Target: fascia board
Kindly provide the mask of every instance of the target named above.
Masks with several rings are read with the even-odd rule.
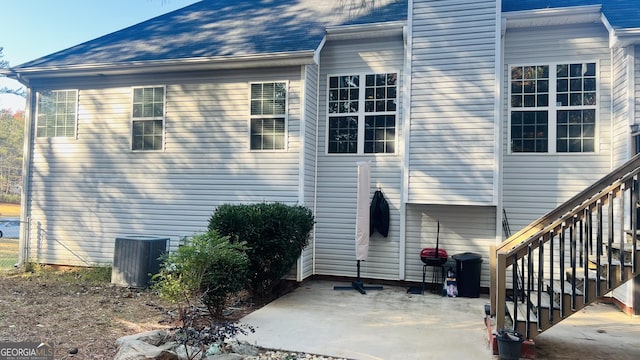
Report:
[[[2,71],[8,78],[18,79],[53,78],[75,76],[110,75],[121,75],[140,74],[160,72],[180,72],[229,69],[241,69],[286,66],[293,66],[314,64],[315,50],[294,52],[226,57],[218,57],[141,61],[137,61],[118,63],[86,64],[63,66],[52,66],[21,68],[17,67]]]

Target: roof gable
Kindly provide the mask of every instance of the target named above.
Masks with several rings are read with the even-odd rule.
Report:
[[[65,67],[87,64],[109,64],[203,58],[233,57],[264,54],[286,53],[316,50],[323,38],[327,27],[406,20],[407,14],[407,0],[386,0],[376,1],[376,8],[351,8],[339,5],[344,2],[315,0],[205,0],[101,37],[18,66],[13,69]]]

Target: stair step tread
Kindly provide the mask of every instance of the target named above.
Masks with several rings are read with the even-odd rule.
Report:
[[[583,268],[578,268],[576,272],[576,280],[581,280],[583,281],[585,277],[584,270]],[[593,270],[589,270],[587,274],[589,280],[592,280],[596,281],[597,279],[597,271]],[[600,277],[600,281],[606,281],[607,279],[606,274],[601,274]]]
[[[521,322],[526,322],[527,305],[526,303],[518,302],[517,308],[518,314],[518,321]],[[537,322],[537,317],[534,311],[532,310],[530,311],[529,312],[529,320],[532,322]]]
[[[632,242],[625,242],[624,244],[624,248],[625,252],[632,252]],[[620,250],[621,248],[621,243],[617,242],[615,242],[611,244],[611,248],[613,249]],[[637,249],[640,250],[640,241],[637,241]],[[608,246],[607,242],[603,245]]]
[[[554,280],[553,283],[553,289],[554,293],[560,293],[561,289],[561,281],[559,280]],[[564,287],[564,293],[567,294],[571,295],[572,293],[572,286],[570,282],[568,281],[564,281],[565,286]],[[582,295],[582,291],[578,288],[576,286],[576,294],[578,295]],[[547,286],[549,286],[548,283]]]
[[[597,262],[597,256],[595,255],[590,255],[588,259],[591,264],[595,265]],[[620,266],[621,263],[619,259],[615,258],[611,260],[611,265],[616,266]],[[606,255],[601,257],[600,261],[601,261],[600,265],[602,266],[606,266],[607,264],[606,259]],[[631,266],[631,262],[626,262],[625,260],[625,266]],[[629,258],[630,257],[626,256],[625,259]]]
[[[540,292],[541,296],[541,301],[539,305],[538,302],[538,291],[531,291],[530,296],[530,300],[535,307],[547,308],[547,309],[551,308],[551,297],[548,293],[544,292]],[[555,302],[553,302],[553,308],[556,309],[560,309],[560,305]]]

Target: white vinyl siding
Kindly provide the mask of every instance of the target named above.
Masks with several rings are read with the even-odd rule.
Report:
[[[613,55],[612,74],[613,87],[612,90],[613,94],[612,133],[613,137],[612,142],[612,164],[614,168],[621,165],[630,158],[630,138],[629,134],[630,116],[630,111],[628,97],[630,96],[629,81],[629,61],[628,48],[616,48],[611,50]]]
[[[439,247],[447,252],[449,259],[445,265],[445,271],[450,267],[456,270],[456,261],[451,257],[457,254],[468,252],[476,253],[482,256],[481,275],[481,287],[489,287],[489,246],[495,243],[495,207],[469,206],[425,205],[407,204],[406,263],[406,281],[422,282],[422,269],[423,263],[420,258],[420,251],[424,248],[432,248],[436,246],[437,230],[437,223],[440,221]],[[430,282],[433,268],[428,268],[427,281]]]
[[[357,42],[351,41],[328,41],[322,51],[320,59],[319,122],[317,198],[316,225],[316,275],[356,276],[355,234],[357,161],[371,161],[371,197],[377,187],[381,189],[390,206],[390,228],[388,237],[384,238],[377,232],[370,238],[369,259],[361,264],[361,275],[366,278],[399,279],[400,183],[401,159],[399,154],[328,154],[326,147],[328,113],[326,104],[327,92],[326,83],[329,75],[361,73],[397,73],[399,77],[398,89],[402,89],[402,71],[404,50],[402,37],[398,35],[393,37],[380,37],[373,39],[364,39]],[[398,111],[396,133],[401,140],[402,114]]]
[[[611,77],[610,52],[608,46],[608,35],[603,25],[591,24],[577,24],[569,26],[550,26],[537,28],[507,29],[504,42],[503,121],[503,182],[502,191],[504,207],[513,233],[554,208],[591,184],[610,171],[611,149]],[[530,154],[509,152],[509,110],[507,97],[510,75],[509,64],[581,63],[587,61],[597,61],[597,80],[599,84],[597,104],[597,128],[595,153]]]
[[[305,206],[315,211],[316,148],[316,130],[318,118],[318,102],[317,98],[318,84],[318,65],[309,65],[304,67],[304,118],[303,122],[304,130],[304,148],[301,154],[304,177],[300,180],[303,185],[302,200]],[[304,249],[302,255],[302,262],[299,276],[303,279],[313,275],[314,253],[314,237],[315,231],[313,231],[309,246]]]
[[[451,0],[447,1],[414,1],[412,37],[410,146],[408,150],[408,203],[423,203],[492,205],[496,203],[495,190],[497,167],[496,138],[496,76],[495,71],[497,51],[496,16],[496,0]]]
[[[131,84],[143,85],[149,78],[123,78],[111,80],[108,85],[92,82],[72,84],[79,89],[78,140],[71,144],[35,144],[32,150],[33,156],[27,203],[31,225],[29,248],[35,260],[47,263],[85,265],[112,262],[114,237],[135,234],[166,236],[171,238],[173,246],[181,238],[206,229],[210,216],[219,204],[230,203],[279,202],[296,205],[299,201],[300,121],[301,92],[300,67],[267,71],[211,72],[198,77],[153,75],[153,81],[166,83],[165,152],[130,152]],[[248,142],[249,82],[270,81],[275,78],[289,81],[290,86],[287,152],[250,152]]]

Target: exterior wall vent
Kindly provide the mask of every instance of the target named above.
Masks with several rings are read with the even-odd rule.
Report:
[[[155,274],[159,272],[161,262],[159,258],[166,250],[169,242],[169,238],[143,235],[133,235],[131,236],[116,237],[115,242],[114,257],[113,262],[111,279],[111,283],[130,287],[143,288],[149,286],[151,275]]]

